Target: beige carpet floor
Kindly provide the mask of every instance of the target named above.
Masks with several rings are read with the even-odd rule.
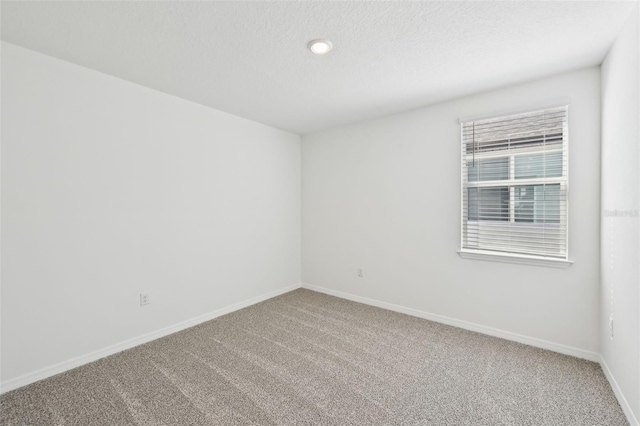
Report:
[[[628,424],[598,364],[536,348],[301,289],[2,395],[0,399],[0,425],[17,425],[351,425],[587,425],[610,426]]]

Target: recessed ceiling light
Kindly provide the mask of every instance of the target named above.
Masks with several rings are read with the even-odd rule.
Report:
[[[323,55],[329,52],[333,48],[332,44],[329,40],[323,39],[315,39],[308,42],[308,47],[311,52],[317,55]]]

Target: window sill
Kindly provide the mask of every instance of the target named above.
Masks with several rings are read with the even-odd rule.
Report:
[[[536,257],[520,255],[477,250],[459,250],[458,253],[461,258],[468,259],[492,261],[501,262],[521,264],[559,268],[565,269],[572,265],[572,261],[548,258]]]

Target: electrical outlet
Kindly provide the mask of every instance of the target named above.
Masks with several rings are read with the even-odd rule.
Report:
[[[360,267],[360,268],[357,269],[357,276],[360,277],[364,277],[364,269]]]
[[[140,306],[148,305],[150,302],[150,300],[149,293],[140,293]]]
[[[613,316],[611,313],[609,320],[609,326],[610,338],[613,339],[614,333],[614,321]]]

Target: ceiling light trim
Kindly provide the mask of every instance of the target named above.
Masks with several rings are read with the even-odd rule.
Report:
[[[333,46],[332,42],[330,40],[319,38],[321,39],[314,39],[310,41],[307,46],[309,50],[313,53],[317,55],[324,55],[328,53],[328,52],[332,50]]]

